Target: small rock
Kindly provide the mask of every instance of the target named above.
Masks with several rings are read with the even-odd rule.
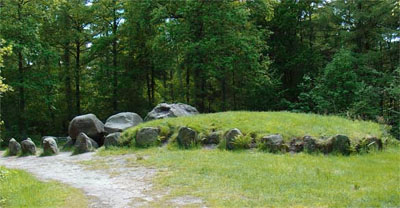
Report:
[[[106,136],[104,143],[104,145],[106,148],[112,146],[120,146],[120,142],[119,140],[121,133],[119,132],[116,132],[112,133]]]
[[[18,155],[21,150],[21,145],[13,138],[9,140],[9,155],[12,156]]]
[[[133,127],[143,122],[143,120],[138,114],[130,112],[122,112],[124,113],[119,113],[108,118],[105,124],[104,128],[107,133],[121,132],[131,127]]]
[[[209,135],[202,140],[202,143],[206,145],[211,144],[218,144],[220,143],[220,139],[222,134],[221,132],[211,132]]]
[[[32,140],[29,138],[21,142],[21,146],[22,152],[24,155],[35,155],[36,153],[36,147]]]
[[[333,150],[333,142],[332,138],[322,138],[318,140],[317,141],[317,147],[319,151],[325,154],[328,154],[332,152]]]
[[[197,132],[190,128],[186,127],[181,127],[179,130],[177,138],[178,143],[181,147],[188,148],[189,148],[197,143]]]
[[[242,136],[243,135],[241,131],[239,129],[235,128],[233,129],[232,129],[226,132],[225,136],[226,144],[226,149],[231,150],[235,149],[234,148],[234,143],[235,139],[239,136]]]
[[[158,128],[150,127],[146,127],[142,128],[137,132],[135,140],[136,141],[136,145],[140,147],[146,147],[154,145],[158,142],[158,138],[160,130]]]
[[[290,144],[289,149],[289,151],[292,152],[297,153],[303,151],[304,147],[304,140],[299,138],[294,138],[290,141],[289,146]]]
[[[371,149],[382,150],[383,148],[383,144],[382,140],[376,137],[370,136],[368,136],[362,140],[363,147],[367,152],[371,150]]]
[[[80,133],[77,138],[75,144],[76,151],[79,153],[82,153],[94,151],[97,147],[98,149],[98,145],[94,140],[89,137],[84,133]]]
[[[261,142],[263,145],[263,149],[264,147],[267,151],[275,153],[286,149],[286,147],[284,147],[284,143],[283,138],[281,135],[277,134],[275,135],[271,135],[265,136],[261,138]]]
[[[46,137],[42,142],[43,150],[44,154],[51,155],[58,154],[59,150],[58,149],[57,143],[55,139],[51,137]]]
[[[46,138],[51,138],[55,140],[57,142],[58,142],[58,138],[53,136],[43,136],[41,140],[42,144],[43,142]]]

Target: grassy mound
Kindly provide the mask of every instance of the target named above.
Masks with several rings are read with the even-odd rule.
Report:
[[[137,131],[143,127],[157,127],[161,130],[160,135],[162,140],[172,135],[176,134],[179,128],[184,126],[189,127],[204,135],[208,135],[211,132],[216,130],[224,132],[232,128],[238,128],[246,135],[251,135],[256,138],[271,134],[281,134],[285,140],[295,137],[302,137],[307,135],[319,138],[332,136],[338,134],[342,134],[346,135],[352,139],[359,139],[368,136],[375,136],[382,139],[386,136],[384,126],[373,122],[363,121],[355,121],[336,116],[325,116],[313,114],[282,112],[221,112],[223,113],[204,114],[187,117],[171,118],[159,120],[155,120],[143,123],[124,132],[121,139],[126,143],[133,142]]]
[[[41,182],[26,172],[19,170],[7,169],[0,166],[0,207],[77,207],[86,207],[88,203],[86,198],[80,190],[55,182]]]

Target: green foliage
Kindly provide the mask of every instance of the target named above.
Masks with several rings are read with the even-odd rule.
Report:
[[[56,182],[41,182],[26,172],[19,170],[13,170],[0,167],[0,206],[5,208],[12,207],[85,207],[88,205],[88,201],[82,192],[74,188],[72,188]]]
[[[134,152],[137,157],[147,158],[143,160],[129,160],[130,165],[143,165],[160,168],[168,168],[168,171],[160,172],[154,182],[154,190],[164,191],[166,189],[170,190],[166,196],[149,206],[156,207],[162,207],[169,206],[171,198],[187,196],[188,192],[192,196],[201,198],[206,206],[213,207],[265,207],[266,205],[274,207],[318,207],[322,206],[335,207],[397,207],[400,203],[398,181],[400,180],[398,172],[398,159],[400,155],[400,149],[396,147],[366,155],[357,155],[345,156],[335,155],[325,156],[305,154],[273,154],[261,152],[208,150],[202,149],[184,151],[180,150],[171,151],[164,148],[155,148],[138,150]],[[110,151],[106,150],[99,153],[103,156],[128,153],[129,149],[124,148]]]
[[[255,140],[249,135],[241,135],[237,137],[236,137],[234,141],[233,140],[233,145],[234,149],[248,149],[250,148],[252,143]]]

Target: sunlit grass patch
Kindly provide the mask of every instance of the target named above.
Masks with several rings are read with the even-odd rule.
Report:
[[[80,190],[55,182],[41,182],[39,181],[31,175],[21,170],[7,169],[0,166],[0,207],[8,208],[19,207],[41,207],[45,208],[56,207],[74,208],[83,207],[87,207],[88,202],[84,194]]]

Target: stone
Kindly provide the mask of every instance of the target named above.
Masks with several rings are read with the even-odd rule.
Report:
[[[292,139],[289,144],[289,151],[292,152],[297,153],[303,151],[304,147],[304,140],[301,138],[292,138]]]
[[[13,138],[9,140],[9,155],[12,156],[18,155],[21,150],[21,145]]]
[[[235,149],[234,148],[234,143],[235,139],[239,136],[241,136],[243,135],[241,131],[239,129],[235,128],[234,129],[230,129],[230,130],[226,132],[225,137],[226,145],[226,149],[231,150]]]
[[[325,154],[328,154],[332,152],[333,150],[333,139],[331,138],[323,138],[319,140],[317,140],[317,147],[319,151]]]
[[[104,135],[105,133],[104,128],[104,124],[93,114],[87,114],[85,115],[77,116],[70,122],[69,127],[69,136],[75,141],[80,133],[84,133],[89,137],[96,141],[98,144],[102,145],[104,141]]]
[[[303,137],[303,141],[304,143],[303,148],[305,152],[310,153],[318,151],[318,149],[317,140],[314,138],[310,136],[305,136]]]
[[[329,139],[332,140],[332,147],[334,152],[336,152],[340,153],[344,155],[348,155],[351,153],[351,149],[350,144],[351,144],[350,140],[347,136],[343,135],[336,135],[333,137]]]
[[[220,132],[212,132],[202,140],[202,143],[206,145],[215,144],[219,144],[220,142],[221,137],[222,133]]]
[[[115,132],[110,134],[105,137],[104,146],[107,148],[111,146],[120,146],[120,140],[119,140],[121,133],[119,132]]]
[[[198,110],[195,108],[189,105],[180,103],[172,104],[162,103],[158,105],[150,112],[149,112],[145,118],[145,122],[146,121],[157,119],[161,119],[165,118],[174,117],[189,116],[199,114]]]
[[[52,137],[46,137],[48,138],[44,138],[42,142],[43,150],[44,154],[49,155],[59,154],[57,153],[59,152],[56,140]]]
[[[275,153],[286,149],[286,146],[285,148],[283,138],[281,135],[277,134],[273,135],[271,135],[265,136],[261,138],[261,142],[263,146],[267,151]]]
[[[181,147],[185,148],[189,148],[197,144],[197,132],[190,128],[186,127],[181,127],[179,130],[177,138],[178,143]]]
[[[112,116],[108,118],[105,124],[104,128],[106,132],[110,134],[116,132],[121,132],[131,127],[137,126],[139,124],[143,122],[143,120],[138,114],[130,112],[123,112]]]
[[[362,148],[364,148],[367,152],[373,149],[378,150],[382,150],[383,148],[383,144],[382,140],[376,137],[370,136],[366,137],[362,140]]]
[[[151,146],[157,144],[159,138],[158,138],[160,131],[158,128],[150,127],[143,127],[145,128],[141,128],[136,134],[135,141],[136,141],[136,145],[140,147],[146,147]]]
[[[97,147],[98,149],[98,144],[92,139],[89,137],[84,133],[80,133],[77,138],[75,144],[76,152],[78,153],[82,153],[94,151]]]
[[[36,153],[36,146],[33,141],[29,138],[21,142],[21,146],[22,154],[27,155],[35,155]]]

